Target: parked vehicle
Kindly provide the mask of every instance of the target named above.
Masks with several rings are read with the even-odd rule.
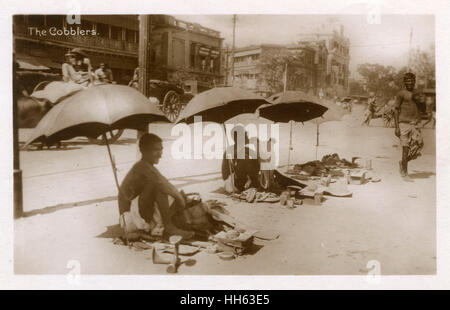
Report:
[[[165,81],[157,80],[150,80],[150,97],[154,97],[158,99],[160,108],[164,113],[170,121],[174,122],[177,118],[181,111],[189,100],[194,97],[189,94],[185,93],[184,88],[180,85],[179,85]]]

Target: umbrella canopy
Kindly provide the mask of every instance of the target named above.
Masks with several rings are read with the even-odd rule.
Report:
[[[348,112],[339,106],[338,106],[332,102],[327,100],[321,100],[321,104],[326,107],[327,107],[328,110],[320,117],[316,118],[311,121],[314,123],[319,124],[330,121],[337,121],[341,120],[344,115],[348,113]]]
[[[304,122],[322,116],[329,108],[323,105],[322,105],[319,98],[300,91],[287,91],[285,92],[276,94],[268,98],[268,101],[272,104],[265,105],[259,108],[259,114],[260,116],[276,122],[290,122],[288,121]]]
[[[222,123],[231,118],[240,114],[247,113],[254,113],[257,108],[263,104],[269,103],[262,97],[249,91],[233,87],[217,87],[201,93],[195,96],[186,106],[177,119],[176,123],[184,122],[191,123],[194,121],[194,116],[202,116],[202,122],[215,122]]]
[[[33,132],[32,136],[25,145],[26,146],[33,142],[46,141],[52,142],[69,139],[79,136],[96,137],[108,131],[115,129],[130,129],[143,130],[148,123],[160,121],[165,122],[170,122],[159,109],[156,105],[151,103],[143,94],[133,88],[127,86],[106,84],[106,85],[92,86],[77,93],[63,100],[51,109],[41,120]]]

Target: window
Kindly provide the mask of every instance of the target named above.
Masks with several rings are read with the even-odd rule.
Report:
[[[37,27],[41,27],[44,26],[44,15],[29,15],[28,18],[28,24],[31,26]]]
[[[136,31],[128,29],[126,29],[126,41],[131,43],[135,43],[136,41]]]
[[[81,22],[81,28],[85,30],[93,30],[94,28],[94,24],[92,22],[85,20],[82,19]],[[75,27],[77,25],[71,25]]]
[[[202,71],[206,71],[206,59],[205,57],[201,57],[201,69]]]
[[[24,15],[14,15],[13,18],[13,22],[19,24],[24,24],[25,20]]]
[[[184,67],[185,65],[185,41],[180,39],[173,39],[172,42],[172,53],[173,65],[176,67]]]
[[[190,66],[191,68],[195,68],[196,64],[196,45],[195,43],[191,43],[190,46],[189,58],[190,60]]]
[[[47,27],[57,27],[59,28],[63,26],[64,15],[47,15],[46,17],[46,21]]]
[[[217,57],[213,59],[214,61],[213,68],[213,72],[215,73],[219,73],[220,69],[220,61],[219,57]]]
[[[120,27],[112,26],[111,27],[111,39],[116,40],[122,40],[122,29]]]
[[[100,36],[104,38],[109,38],[109,26],[105,24],[101,23],[98,23],[97,26],[97,32],[99,35]]]

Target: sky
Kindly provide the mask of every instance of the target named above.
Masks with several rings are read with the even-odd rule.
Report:
[[[300,39],[300,34],[315,32],[323,24],[330,25],[329,19],[334,19],[335,23],[341,23],[344,27],[344,35],[350,39],[350,69],[352,77],[357,78],[356,68],[358,64],[369,62],[390,65],[399,68],[407,65],[411,29],[412,27],[412,48],[418,47],[427,51],[435,41],[435,23],[433,15],[380,15],[378,23],[368,23],[368,15],[258,15],[238,15],[236,27],[236,47],[243,47],[248,45],[265,43],[282,44],[294,43]],[[179,19],[200,24],[200,25],[220,31],[225,44],[232,45],[232,32],[233,26],[232,15],[174,15]]]

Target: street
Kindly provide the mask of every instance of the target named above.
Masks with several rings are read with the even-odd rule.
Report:
[[[352,114],[345,117],[343,121],[323,123],[320,127],[320,145],[317,151],[317,160],[326,154],[338,153],[341,158],[351,159],[353,155],[372,160],[373,169],[381,178],[381,182],[362,185],[348,185],[354,196],[350,198],[329,197],[320,207],[307,203],[295,209],[288,209],[278,204],[258,204],[236,203],[217,191],[222,185],[219,160],[171,160],[170,148],[175,138],[170,136],[171,125],[151,124],[149,130],[163,138],[164,154],[157,167],[173,184],[187,192],[200,192],[204,200],[217,199],[227,203],[227,208],[236,218],[253,226],[280,234],[276,240],[269,241],[255,240],[256,252],[230,261],[222,261],[217,255],[201,252],[192,257],[197,263],[193,266],[180,266],[179,274],[302,275],[366,275],[369,271],[368,261],[379,261],[382,275],[436,274],[436,199],[435,130],[423,129],[425,145],[421,156],[410,164],[412,182],[406,182],[400,178],[398,171],[400,149],[393,128],[383,128],[381,119],[372,121],[371,127],[360,127],[362,107],[355,107]],[[20,157],[23,173],[24,217],[14,221],[15,274],[64,274],[68,272],[67,262],[73,260],[80,262],[81,274],[165,274],[165,265],[153,265],[148,253],[135,251],[112,243],[113,231],[118,222],[117,192],[105,146],[88,144],[87,139],[79,138],[64,142],[64,149],[21,151]],[[316,159],[316,125],[308,123],[294,125],[291,163],[301,163]],[[112,150],[117,166],[120,181],[138,157],[135,131],[127,130]],[[286,166],[289,136],[289,124],[280,124],[280,164]],[[20,141],[24,143],[31,130],[20,128]],[[258,121],[249,116],[242,116],[238,121],[247,122]]]

